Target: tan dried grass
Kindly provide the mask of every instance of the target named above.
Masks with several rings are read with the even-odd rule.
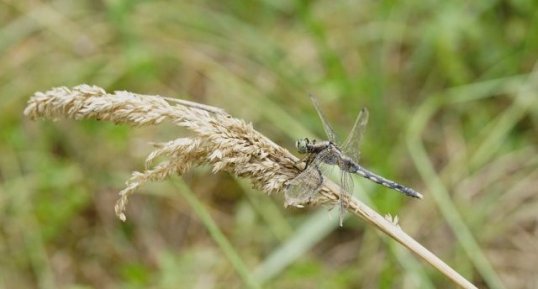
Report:
[[[284,192],[287,184],[299,174],[304,166],[299,159],[258,132],[249,123],[232,117],[220,109],[192,102],[120,91],[110,94],[98,86],[80,85],[71,89],[64,87],[55,88],[45,92],[37,92],[30,99],[24,113],[33,119],[40,118],[60,119],[64,118],[79,119],[95,119],[138,126],[159,124],[166,120],[193,132],[195,136],[188,138],[181,138],[156,145],[156,149],[147,157],[145,170],[141,172],[133,172],[124,189],[120,193],[120,197],[115,206],[116,215],[122,220],[126,220],[125,211],[129,196],[145,182],[162,180],[174,174],[183,174],[192,167],[207,164],[212,167],[213,172],[224,171],[250,180],[254,187],[269,194]],[[397,218],[385,218],[355,198],[345,195],[344,200],[344,207],[353,214],[367,221],[406,247],[442,272],[462,288],[477,288],[404,232],[397,224]],[[329,202],[336,204],[340,199],[340,187],[326,179],[318,195],[308,205],[317,205]],[[291,202],[296,206],[307,205]],[[166,159],[153,164],[159,158]]]

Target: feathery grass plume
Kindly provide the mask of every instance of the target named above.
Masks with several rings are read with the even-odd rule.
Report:
[[[55,88],[45,92],[37,92],[30,99],[24,113],[33,119],[40,118],[49,118],[96,119],[138,126],[159,124],[166,120],[192,131],[195,136],[188,138],[180,138],[156,145],[156,149],[147,157],[145,170],[141,172],[133,172],[125,187],[121,192],[115,207],[116,214],[122,221],[126,220],[125,211],[129,196],[145,182],[162,180],[171,175],[184,173],[194,166],[209,164],[214,172],[224,171],[250,180],[254,187],[270,194],[284,192],[288,183],[299,174],[304,166],[299,159],[258,132],[249,123],[232,117],[218,108],[191,102],[154,96],[136,94],[120,90],[110,95],[103,89],[96,86],[82,85],[70,89],[65,87]],[[347,210],[370,223],[403,245],[435,267],[457,284],[464,288],[477,288],[429,251],[405,233],[392,218],[388,220],[355,198],[345,195],[343,201]],[[317,205],[329,202],[335,204],[339,203],[341,188],[326,178],[319,194],[309,201],[309,205]],[[286,200],[287,204],[299,207],[306,205],[293,200]],[[158,157],[166,159],[153,164]]]
[[[121,220],[126,221],[125,210],[129,195],[147,181],[162,180],[173,174],[182,174],[194,166],[205,164],[211,165],[213,172],[224,171],[250,179],[254,187],[268,193],[284,191],[286,183],[297,175],[300,171],[295,157],[282,147],[276,145],[251,127],[252,125],[238,119],[233,118],[221,110],[212,107],[181,101],[174,105],[169,104],[163,97],[140,95],[123,91],[107,94],[101,87],[82,85],[70,89],[63,87],[53,89],[44,93],[38,92],[30,100],[24,113],[32,118],[44,117],[51,118],[98,119],[137,126],[158,124],[166,120],[192,131],[197,135],[192,138],[182,138],[164,143],[157,144],[157,149],[150,154],[146,160],[146,169],[142,172],[134,172],[127,182],[126,188],[120,192],[120,198],[115,206],[116,213]],[[169,158],[152,166],[153,161],[161,155]]]

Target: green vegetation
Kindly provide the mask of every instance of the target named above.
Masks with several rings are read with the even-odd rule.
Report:
[[[383,213],[398,215],[401,227],[480,288],[527,288],[538,282],[535,271],[538,200],[538,5],[533,1],[316,1],[203,1],[55,1],[43,3],[0,0],[0,288],[444,288],[452,286],[448,279],[360,220],[349,218],[340,229],[336,210],[283,209],[283,196],[267,196],[251,189],[248,183],[225,174],[212,175],[208,168],[196,168],[181,178],[145,186],[130,199],[126,224],[114,216],[114,203],[131,171],[143,169],[143,159],[152,148],[149,143],[174,139],[187,133],[169,125],[136,128],[95,121],[30,121],[21,114],[33,92],[86,83],[117,90],[176,97],[224,108],[230,114],[248,121],[275,142],[291,150],[297,137],[323,136],[323,130],[306,94],[315,93],[339,135],[345,136],[361,106],[370,109],[370,120],[362,146],[362,163],[372,170],[423,192],[426,199],[418,201],[360,179],[355,180],[356,195]]]

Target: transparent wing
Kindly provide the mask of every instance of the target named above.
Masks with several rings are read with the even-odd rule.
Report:
[[[362,108],[358,115],[351,131],[347,138],[344,142],[341,147],[343,153],[351,158],[356,162],[358,162],[360,155],[359,148],[360,142],[364,133],[368,120],[369,114],[367,108]]]
[[[323,169],[321,165],[326,154],[325,152],[321,152],[316,155],[312,155],[313,158],[307,162],[307,168],[304,170],[288,183],[288,186],[285,192],[285,205],[290,206],[301,207],[305,204],[307,204],[312,201],[323,183]]]
[[[339,214],[340,226],[344,225],[343,224],[343,218],[345,214],[346,204],[346,200],[350,198],[352,194],[354,185],[353,180],[350,173],[344,172],[346,171],[341,171],[341,178],[340,183],[341,187],[339,204],[340,210]]]
[[[327,120],[324,115],[320,108],[319,104],[316,98],[311,94],[310,93],[310,98],[314,106],[323,125],[325,132],[327,135],[328,139],[334,143],[336,143],[336,136],[333,129],[332,128],[327,121]]]

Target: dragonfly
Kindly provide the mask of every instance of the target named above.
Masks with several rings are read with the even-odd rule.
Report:
[[[353,189],[353,181],[350,174],[355,174],[381,185],[404,194],[407,196],[422,199],[422,194],[410,188],[383,177],[365,168],[359,164],[359,156],[360,158],[359,146],[367,124],[369,114],[367,108],[362,108],[357,117],[350,133],[341,146],[337,145],[337,140],[334,131],[327,121],[315,97],[310,94],[310,98],[321,121],[328,140],[323,141],[311,140],[307,138],[300,139],[295,143],[298,153],[307,155],[306,159],[304,160],[306,164],[305,169],[289,182],[287,189],[285,193],[286,205],[296,206],[300,207],[304,204],[310,203],[322,187],[324,180],[324,172],[326,165],[339,167],[340,171],[340,185],[341,191],[339,192],[340,220],[340,226],[342,226],[345,207],[344,197],[349,197]]]

